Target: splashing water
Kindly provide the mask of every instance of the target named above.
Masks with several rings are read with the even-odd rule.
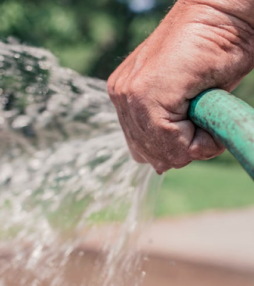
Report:
[[[137,165],[130,157],[114,110],[106,93],[105,82],[82,77],[71,70],[59,67],[55,58],[48,51],[10,43],[0,43],[0,153],[1,157],[0,170],[0,285],[49,286],[80,285],[89,286],[116,286],[125,285],[124,276],[130,276],[133,267],[138,269],[138,258],[133,258],[133,254],[124,253],[130,234],[134,232],[138,221],[140,204],[151,179],[150,167]],[[82,247],[102,219],[111,220],[121,219],[126,218],[119,231],[119,236],[112,247],[112,238],[101,237],[103,258],[93,259],[95,255]],[[81,264],[84,257],[93,263]],[[116,275],[120,279],[116,283]]]

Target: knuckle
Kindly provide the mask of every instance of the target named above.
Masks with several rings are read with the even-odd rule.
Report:
[[[155,169],[157,173],[158,174],[160,175],[167,171],[171,169],[172,167],[171,165],[165,164],[164,165],[160,164],[160,165],[155,167]]]
[[[118,96],[127,95],[127,92],[125,88],[124,89],[125,83],[124,79],[123,79],[120,77],[119,77],[116,82],[115,85],[115,94]]]
[[[172,168],[176,169],[180,169],[186,166],[192,162],[193,161],[186,161],[185,163],[177,164],[172,164]]]
[[[107,89],[110,96],[114,94],[115,92],[115,83],[114,74],[112,74],[109,78],[107,82]]]
[[[219,149],[215,148],[205,147],[201,145],[195,145],[190,149],[191,157],[195,160],[206,160],[211,159],[221,154],[224,150],[224,147],[223,149]]]
[[[114,105],[116,105],[116,100],[115,85],[115,81],[111,75],[107,82],[107,86],[108,94],[110,98]]]
[[[121,78],[118,78],[117,80],[110,82],[112,81],[108,81],[108,91],[110,98],[114,104],[118,104],[117,103],[120,98],[126,97],[128,93],[126,87],[125,81]]]
[[[159,159],[161,160],[156,159],[156,160],[151,159],[150,162],[149,162],[157,173],[158,174],[160,175],[172,168],[172,164],[170,162],[163,160]]]
[[[197,144],[196,144],[192,146],[189,151],[190,151],[191,158],[194,160],[205,160],[214,157],[214,152],[210,152],[213,151],[205,148],[204,147],[204,146]]]
[[[201,152],[201,149],[199,145],[196,144],[192,146],[191,147],[189,151],[191,155],[192,158],[195,159],[199,157]]]
[[[129,93],[132,95],[140,94],[144,94],[146,93],[148,89],[148,85],[142,77],[138,76],[137,75],[134,79],[133,77],[129,84]]]
[[[178,125],[173,123],[171,124],[169,124],[167,128],[167,130],[170,134],[172,137],[179,137],[180,133],[180,129]]]
[[[117,97],[115,93],[109,93],[109,95],[110,99],[115,106],[117,105]]]

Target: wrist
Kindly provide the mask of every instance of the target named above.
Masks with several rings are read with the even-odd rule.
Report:
[[[254,62],[254,17],[247,17],[251,13],[245,11],[249,9],[254,12],[254,0],[242,0],[240,5],[239,1],[231,0],[226,0],[222,1],[218,0],[178,0],[173,8],[164,20],[164,24],[172,26],[187,25],[192,26],[192,33],[194,33],[198,30],[201,36],[207,38],[206,32],[208,31],[213,32],[209,40],[216,42],[221,42],[223,46],[221,48],[226,50],[230,47],[235,47],[235,52],[240,51],[249,56],[250,59]],[[244,6],[242,3],[248,3]]]
[[[156,38],[154,44],[159,43],[158,38],[162,38],[162,42],[163,52],[172,50],[172,42],[174,43],[175,53],[174,58],[179,60],[183,67],[183,71],[187,71],[186,74],[192,74],[191,70],[196,69],[195,85],[199,87],[194,90],[199,92],[208,88],[216,87],[231,91],[242,79],[246,75],[254,68],[254,28],[247,22],[238,16],[232,15],[233,11],[226,7],[220,9],[211,4],[218,0],[178,0],[156,31]],[[231,0],[219,0],[223,3],[229,2]],[[189,81],[193,83],[192,75]],[[185,61],[189,65],[184,65]],[[173,63],[178,65],[177,61]]]
[[[254,19],[253,15],[254,11],[254,0],[222,0],[224,1],[218,0],[179,0],[178,2],[184,5],[204,6],[217,10],[217,11],[226,14],[229,18],[230,16],[231,20],[236,22],[241,21],[248,25],[253,29],[254,29]]]

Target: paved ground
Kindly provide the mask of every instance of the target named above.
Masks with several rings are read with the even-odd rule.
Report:
[[[159,220],[139,228],[139,234],[132,234],[131,249],[135,255],[129,256],[130,252],[126,252],[119,258],[113,254],[127,245],[121,234],[124,228],[117,226],[101,226],[85,234],[81,245],[73,252],[67,265],[60,273],[58,267],[52,269],[54,274],[64,278],[65,285],[106,286],[112,285],[123,286],[232,286],[254,286],[254,208],[246,210],[242,210],[223,213],[212,212],[185,218]],[[36,278],[37,272],[31,274],[22,261],[7,271],[11,257],[2,254],[0,258],[0,279],[6,279],[5,286],[24,286],[23,280],[28,281],[27,285],[36,285],[29,282]],[[51,278],[46,277],[36,286],[51,286]],[[109,256],[104,254],[112,247],[114,251]],[[105,283],[105,279],[110,275],[110,283]],[[136,255],[136,250],[140,251],[142,255]],[[106,243],[108,247],[104,248]]]
[[[223,213],[209,213],[182,219],[159,221],[155,222],[143,231],[140,246],[144,250],[170,257],[171,255],[197,262],[204,262],[216,265],[225,265],[229,267],[240,269],[248,269],[254,271],[254,208],[250,209]]]
[[[254,286],[254,208],[225,212],[209,212],[184,218],[157,220],[145,226],[141,227],[138,235],[133,237],[132,246],[148,258],[142,262],[141,269],[147,274],[140,286],[226,286]],[[87,240],[83,245],[84,249],[92,249],[95,251],[101,248],[105,242],[116,248],[119,241],[119,233],[121,233],[121,228],[114,226],[103,226],[86,236]],[[128,280],[121,285],[133,286],[135,284]]]
[[[197,263],[202,263],[229,268],[254,272],[254,207],[246,210],[239,210],[227,212],[212,212],[179,219],[167,219],[154,221],[149,225],[143,227],[138,239],[135,239],[135,246],[143,252],[158,256],[170,258],[175,257],[185,261],[189,261]],[[114,246],[116,234],[119,230],[117,228],[104,226],[99,229],[95,230],[86,242],[86,245],[90,245],[94,249],[106,241],[110,241]]]

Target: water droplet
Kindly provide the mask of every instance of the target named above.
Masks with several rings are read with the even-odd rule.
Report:
[[[145,277],[146,276],[146,272],[144,271],[142,271],[141,275],[142,273],[142,277]]]
[[[82,257],[83,255],[84,257],[84,251],[81,251],[77,254]]]
[[[25,115],[21,115],[19,116],[13,121],[12,126],[14,129],[18,129],[28,126],[31,122],[31,118]]]
[[[28,71],[32,71],[33,69],[34,68],[30,65],[29,65],[24,68]]]

